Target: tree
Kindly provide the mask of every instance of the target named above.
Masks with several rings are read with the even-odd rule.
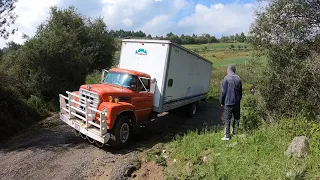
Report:
[[[312,117],[313,118],[319,113],[320,101],[320,82],[319,84],[320,77],[319,73],[310,67],[319,67],[320,47],[319,49],[320,20],[319,16],[320,8],[320,4],[318,0],[299,1],[285,0],[274,0],[269,2],[267,6],[256,13],[256,19],[250,30],[250,41],[257,52],[266,55],[268,61],[268,65],[265,70],[260,89],[265,100],[269,110],[282,115],[293,115],[298,112]]]
[[[218,41],[216,37],[215,36],[211,36],[210,38],[210,42],[213,43],[217,43]]]
[[[167,33],[166,37],[169,38],[174,35],[172,32],[168,32],[170,33]]]
[[[185,37],[181,39],[182,42],[180,43],[185,44],[195,44],[195,39],[188,35],[185,36]]]
[[[238,39],[239,42],[245,42],[246,41],[246,37],[244,33],[242,32],[239,38]]]
[[[31,94],[49,101],[53,100],[57,103],[58,93],[63,93],[67,90],[77,90],[80,85],[84,83],[86,75],[94,70],[98,69],[108,68],[113,65],[113,56],[116,49],[116,43],[106,29],[106,25],[102,19],[91,20],[76,12],[75,8],[71,7],[67,9],[62,10],[55,7],[51,7],[49,19],[40,25],[37,29],[35,36],[25,42],[25,44],[20,48],[15,56],[4,56],[3,68],[4,67],[14,61],[14,65],[11,69],[6,68],[6,71],[19,78],[20,82],[25,85],[25,91]]]
[[[196,40],[196,43],[200,44],[204,44],[208,42],[208,39],[204,36],[198,36]]]
[[[235,35],[230,35],[229,38],[230,41],[234,42],[235,40]]]
[[[175,35],[171,35],[169,38],[169,40],[178,44],[181,44],[181,40],[179,36]]]
[[[10,27],[11,24],[14,24],[15,20],[16,20],[17,16],[14,11],[15,7],[16,0],[0,0],[0,37],[2,37],[5,39],[7,39],[11,33],[12,35],[16,30],[17,29],[10,30],[6,29],[6,27]]]
[[[238,33],[236,33],[235,36],[234,36],[236,41],[240,42],[240,37]]]
[[[229,41],[229,37],[227,36],[222,36],[220,40],[223,42],[228,42]]]

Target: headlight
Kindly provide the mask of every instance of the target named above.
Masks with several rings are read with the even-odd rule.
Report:
[[[111,96],[107,97],[109,98],[109,102],[111,103],[113,99],[113,97]]]
[[[119,102],[119,98],[114,98],[115,103],[118,103]]]

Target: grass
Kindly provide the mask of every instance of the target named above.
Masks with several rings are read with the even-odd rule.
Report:
[[[305,179],[311,179],[320,178],[320,173],[318,169],[320,165],[319,160],[319,151],[316,147],[319,143],[316,137],[309,140],[314,146],[308,157],[304,159],[286,157],[284,153],[292,138],[285,129],[281,129],[281,125],[275,124],[276,125],[266,126],[245,136],[235,137],[227,142],[219,140],[223,135],[221,131],[205,131],[199,134],[196,132],[190,132],[181,137],[177,137],[175,141],[170,142],[163,147],[168,152],[170,152],[167,162],[167,167],[164,169],[168,179]]]
[[[247,44],[246,43],[217,43],[215,44],[211,44],[189,45],[182,45],[185,47],[195,52],[204,57],[212,62],[213,62],[213,67],[225,67],[232,63],[237,65],[244,64],[244,65],[248,63],[252,55],[252,51],[251,47]],[[236,47],[232,49],[230,49],[230,44],[232,44]],[[240,45],[241,49],[238,48]],[[245,46],[248,48],[243,48]]]

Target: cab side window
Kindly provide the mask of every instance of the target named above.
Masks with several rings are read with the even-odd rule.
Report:
[[[140,78],[145,87],[146,87],[147,91],[151,90],[150,89],[150,80],[148,79]],[[141,83],[139,79],[138,84],[138,91],[145,91],[145,89]]]

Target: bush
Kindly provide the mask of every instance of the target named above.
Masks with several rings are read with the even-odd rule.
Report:
[[[4,86],[0,86],[0,141],[5,140],[14,134],[29,126],[34,122],[40,120],[40,116],[35,109],[23,100],[21,95],[17,89],[12,88],[8,85],[2,84]]]
[[[96,84],[100,83],[101,78],[101,74],[103,74],[99,71],[94,71],[94,72],[87,75],[86,78],[86,84]]]
[[[49,111],[47,110],[49,109],[47,105],[47,101],[46,103],[43,99],[33,95],[32,94],[28,100],[27,99],[27,104],[31,107],[33,107],[38,113],[39,114],[42,116],[48,115]]]
[[[251,131],[258,128],[263,122],[263,117],[265,117],[266,110],[264,105],[263,100],[259,94],[254,94],[256,95],[245,95],[242,100],[241,107],[241,115],[240,128],[243,130],[247,131]]]

